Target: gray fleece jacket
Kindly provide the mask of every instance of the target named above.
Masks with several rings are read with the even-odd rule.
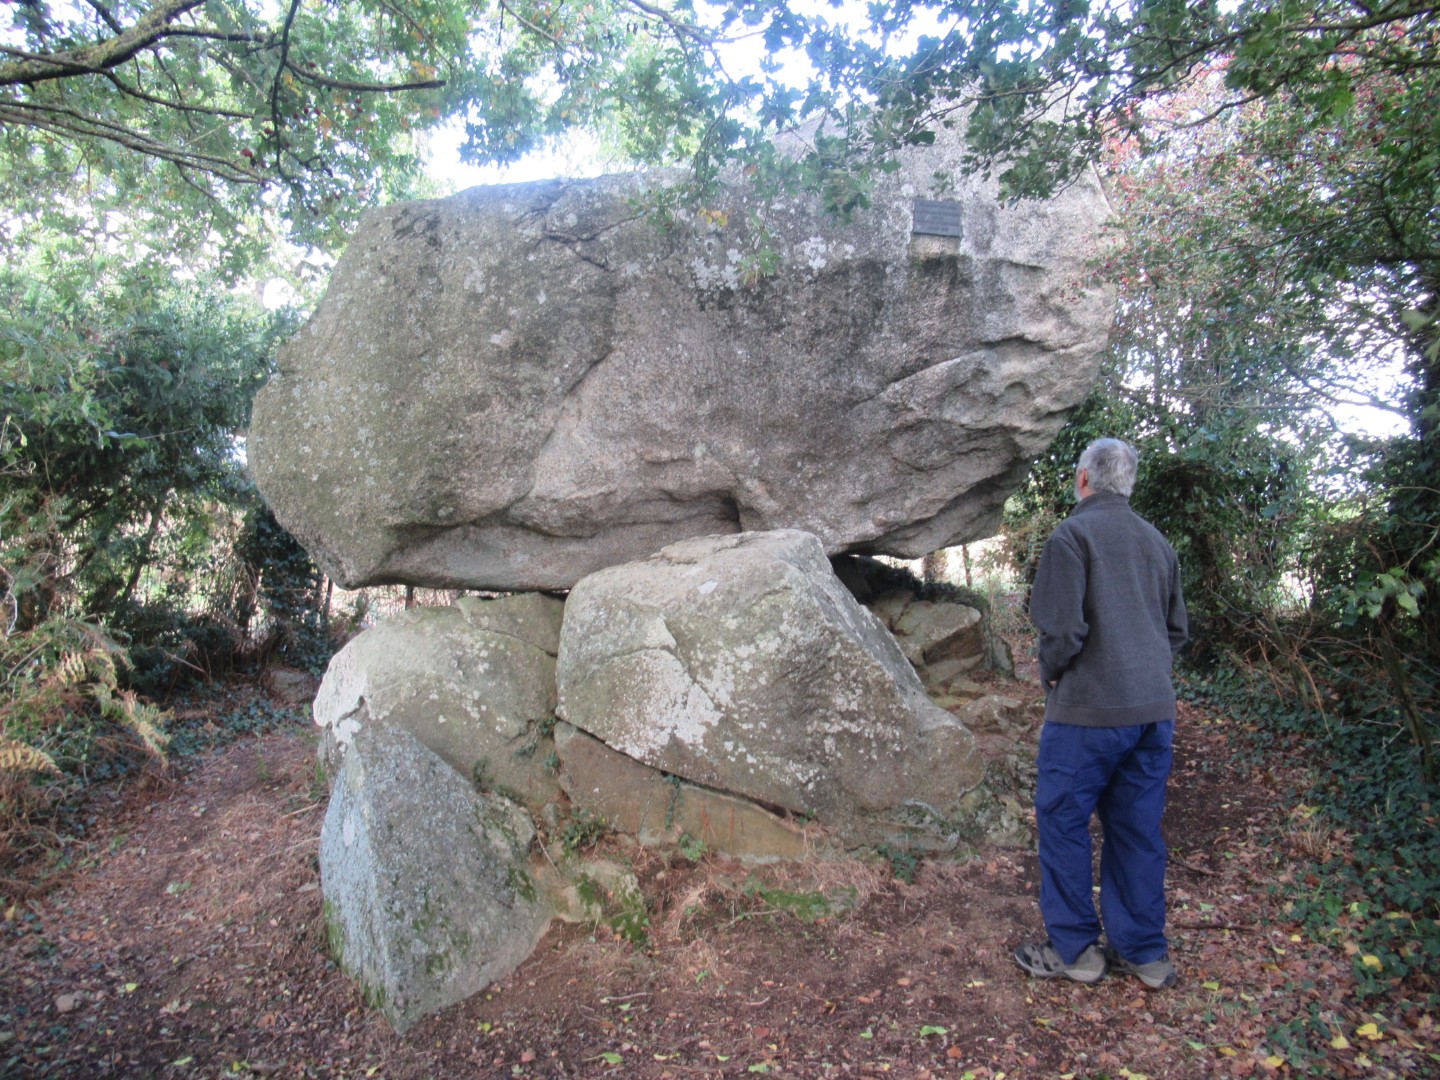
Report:
[[[1045,544],[1031,594],[1030,614],[1037,631],[1040,675],[1047,689],[1046,721],[1097,727],[1123,726],[1174,719],[1176,700],[1171,674],[1172,658],[1189,637],[1177,555],[1162,534],[1132,510],[1126,497],[1100,491],[1081,501]]]

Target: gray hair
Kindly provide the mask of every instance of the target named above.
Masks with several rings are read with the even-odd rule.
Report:
[[[1091,442],[1081,454],[1077,469],[1085,469],[1088,473],[1089,485],[1094,491],[1111,493],[1129,497],[1133,491],[1138,465],[1138,453],[1131,445],[1117,438],[1101,438]]]

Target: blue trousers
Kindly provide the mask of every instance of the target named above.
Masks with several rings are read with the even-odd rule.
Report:
[[[1164,880],[1167,852],[1161,831],[1168,777],[1171,769],[1174,720],[1108,729],[1046,722],[1040,738],[1036,800],[1041,875],[1040,906],[1051,944],[1064,962],[1072,964],[1088,946],[1097,942],[1103,926],[1093,903],[1092,851],[1089,825],[1092,814],[1098,811],[1103,833],[1101,856],[1101,915],[1109,944],[1125,959],[1140,965],[1166,954]]]

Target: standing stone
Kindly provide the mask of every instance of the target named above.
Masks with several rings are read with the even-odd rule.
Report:
[[[666,773],[819,821],[848,843],[891,835],[894,823],[920,817],[941,821],[984,773],[971,733],[958,720],[929,701],[915,672],[878,620],[858,604],[833,573],[817,538],[794,530],[704,538],[671,545],[648,561],[611,568],[581,580],[568,598],[557,667],[559,716],[616,750]]]
[[[485,789],[503,793],[535,809],[559,793],[552,759],[555,698],[555,661],[564,604],[536,593],[495,599],[463,597],[450,607],[412,609],[357,636],[331,660],[314,705],[314,717],[323,730],[321,752],[333,773],[358,728],[369,721],[404,727],[461,774]]]
[[[357,732],[349,747],[324,820],[319,853],[326,922],[332,953],[345,971],[360,982],[368,1002],[382,1010],[401,1033],[421,1017],[471,995],[510,972],[531,953],[549,921],[549,906],[539,898],[527,868],[527,852],[536,832],[527,814],[508,799],[481,793],[407,731],[373,722]]]
[[[643,558],[676,539],[792,527],[816,534],[829,553],[856,551],[912,557],[994,532],[1005,499],[1090,387],[1111,325],[1114,294],[1091,270],[1109,208],[1096,178],[1088,174],[1050,201],[1001,205],[993,183],[961,174],[961,136],[940,130],[934,146],[907,150],[898,171],[879,180],[869,206],[843,221],[824,213],[815,197],[763,196],[739,180],[663,227],[644,211],[665,176],[637,175],[471,189],[450,199],[399,204],[367,213],[311,321],[282,351],[278,373],[256,398],[249,461],[265,499],[329,574],[346,586],[400,581],[438,587],[562,590],[598,568]],[[936,235],[916,200],[942,201],[950,235]]]

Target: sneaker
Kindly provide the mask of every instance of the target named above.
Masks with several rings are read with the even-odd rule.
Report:
[[[1178,980],[1178,975],[1167,953],[1155,960],[1141,964],[1133,964],[1111,949],[1108,953],[1109,964],[1117,973],[1133,975],[1141,981],[1148,989],[1157,990],[1172,987]]]
[[[1031,975],[1038,978],[1050,978],[1062,976],[1086,984],[1098,982],[1107,972],[1107,959],[1098,946],[1093,944],[1087,947],[1073,963],[1066,965],[1048,942],[1043,944],[1027,943],[1020,946],[1013,953],[1016,962]]]

